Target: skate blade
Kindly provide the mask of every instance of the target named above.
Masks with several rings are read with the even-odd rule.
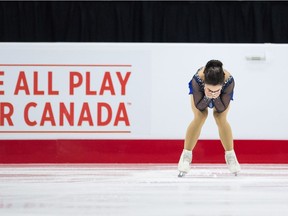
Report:
[[[238,176],[239,172],[234,172],[233,174],[236,176]]]
[[[188,173],[180,171],[180,174],[179,172],[178,177],[182,178],[183,177]]]

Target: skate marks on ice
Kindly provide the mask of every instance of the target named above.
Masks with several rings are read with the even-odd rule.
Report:
[[[90,164],[85,165],[0,165],[0,215],[14,216],[19,215],[39,216],[43,215],[64,216],[83,215],[88,216],[92,215],[103,216],[113,215],[122,216],[172,215],[195,216],[201,215],[226,216],[287,215],[288,211],[287,203],[288,197],[288,165],[242,165],[242,170],[237,177],[230,173],[225,164],[200,164],[192,165],[190,172],[183,178],[178,178],[177,164],[170,164]]]

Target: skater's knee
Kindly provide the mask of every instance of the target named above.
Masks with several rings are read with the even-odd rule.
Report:
[[[208,111],[206,108],[204,111],[196,110],[198,111],[194,112],[194,118],[198,120],[198,121],[205,122],[206,118],[207,120],[208,115]]]
[[[216,124],[219,125],[227,123],[226,115],[223,113],[219,113],[216,111],[214,111],[213,114]]]

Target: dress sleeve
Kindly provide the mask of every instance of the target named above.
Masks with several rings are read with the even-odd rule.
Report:
[[[191,81],[191,84],[193,89],[193,93],[194,103],[197,109],[201,110],[199,111],[204,111],[208,106],[211,101],[211,99],[207,98],[205,95],[201,85],[199,85],[194,77]]]
[[[233,78],[231,78],[231,79],[227,84],[220,95],[220,96],[214,99],[213,100],[213,101],[216,111],[220,113],[225,111],[228,107],[232,98],[233,101],[233,95],[235,83]]]

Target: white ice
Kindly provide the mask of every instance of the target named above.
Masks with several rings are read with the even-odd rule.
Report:
[[[242,164],[242,172],[236,177],[229,173],[225,164],[199,164],[193,165],[190,173],[183,178],[178,178],[177,164],[121,164],[37,165],[0,165],[0,216],[7,216],[40,216],[45,215],[58,216],[71,216],[75,215],[88,216],[155,216],[241,216],[279,216],[288,215],[288,164],[268,165],[254,165]]]

